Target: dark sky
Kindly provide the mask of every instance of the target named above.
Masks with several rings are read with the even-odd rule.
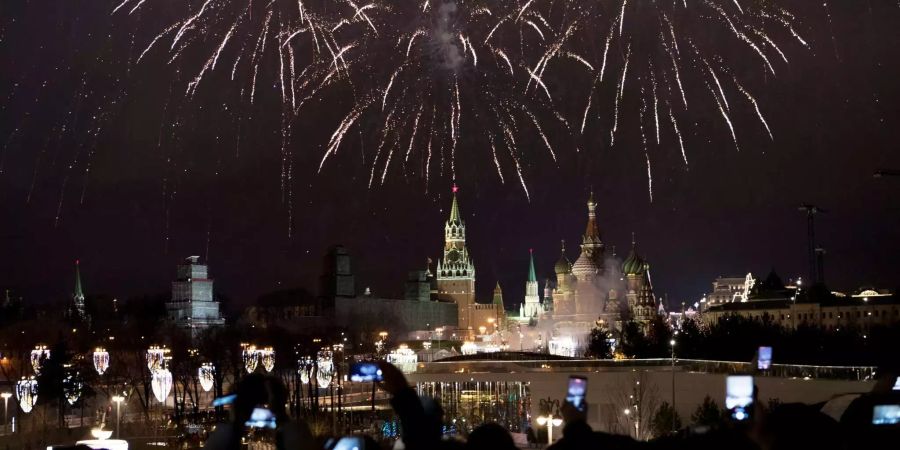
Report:
[[[0,7],[0,218],[0,283],[37,302],[70,295],[73,259],[80,258],[87,293],[122,297],[167,291],[178,261],[189,255],[207,256],[218,291],[241,304],[273,289],[301,286],[315,288],[327,246],[341,242],[353,253],[359,288],[370,286],[379,295],[401,295],[406,272],[440,255],[452,176],[432,176],[428,189],[420,176],[395,171],[382,186],[367,187],[370,167],[360,157],[378,143],[360,135],[316,174],[328,138],[345,110],[320,100],[298,121],[290,146],[294,164],[291,236],[286,203],[282,201],[280,135],[276,88],[264,89],[253,107],[223,100],[236,89],[223,81],[190,103],[180,101],[185,80],[174,83],[164,57],[133,67],[125,62],[166,23],[161,17],[143,17],[146,27],[111,17],[108,2],[4,2]],[[820,5],[800,0],[780,2],[797,15],[810,49],[785,44],[790,65],[777,61],[778,78],[767,77],[757,64],[733,68],[755,94],[776,138],[771,143],[750,110],[733,114],[741,150],[736,149],[707,92],[689,87],[690,98],[701,97],[683,131],[690,164],[687,168],[672,147],[653,149],[653,203],[649,201],[645,162],[635,121],[624,121],[620,143],[609,149],[607,124],[589,127],[578,151],[563,138],[555,165],[537,142],[523,142],[523,170],[531,193],[528,201],[512,171],[501,185],[483,142],[461,141],[456,176],[481,298],[486,300],[497,279],[504,288],[508,306],[521,301],[529,248],[534,248],[539,277],[549,276],[564,238],[573,263],[585,222],[587,193],[593,186],[604,242],[626,255],[634,231],[640,252],[650,261],[656,291],[676,301],[697,299],[718,275],[764,274],[774,267],[785,279],[806,274],[806,222],[796,205],[810,202],[828,210],[818,221],[819,243],[827,249],[826,278],[832,289],[851,290],[862,285],[897,288],[897,251],[900,246],[900,178],[873,179],[876,168],[900,168],[900,6],[888,1],[830,0],[831,24]],[[640,102],[626,90],[622,113],[635,118]],[[555,75],[554,93],[565,93],[566,73]]]

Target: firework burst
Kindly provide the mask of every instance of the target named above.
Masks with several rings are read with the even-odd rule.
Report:
[[[431,174],[457,176],[457,154],[465,141],[466,153],[483,152],[492,159],[501,182],[505,182],[504,172],[512,170],[525,195],[529,195],[523,171],[523,141],[536,139],[555,162],[557,156],[548,129],[563,135],[571,135],[569,123],[555,107],[561,100],[554,97],[543,78],[551,62],[559,58],[570,58],[579,62],[585,71],[594,69],[587,60],[564,49],[575,29],[574,23],[528,4],[512,1],[474,2],[432,0],[417,4],[384,6],[372,19],[380,32],[379,38],[361,42],[348,78],[366,89],[331,136],[319,168],[335,155],[352,128],[369,126],[378,146],[369,159],[369,186],[384,182],[393,168],[422,175],[427,186]]]
[[[581,133],[590,132],[592,123],[598,128],[608,130],[607,139],[610,147],[616,146],[625,114],[637,120],[648,173],[648,186],[652,186],[650,175],[651,160],[647,141],[661,147],[668,138],[687,166],[688,154],[682,131],[687,125],[685,118],[691,108],[714,108],[735,147],[739,150],[739,132],[734,118],[736,110],[747,109],[757,117],[761,128],[771,140],[774,135],[757,100],[741,82],[734,68],[754,61],[765,76],[776,77],[781,67],[789,63],[788,48],[808,48],[808,44],[798,32],[795,17],[774,2],[730,0],[678,1],[617,1],[569,2],[580,23],[575,42],[601,49],[597,56],[599,69],[583,105]],[[636,113],[620,110],[627,95],[638,97]],[[602,108],[600,99],[609,99],[609,109]],[[652,188],[647,188],[652,202]]]

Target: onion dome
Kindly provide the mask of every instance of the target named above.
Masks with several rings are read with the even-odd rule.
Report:
[[[572,267],[572,273],[578,278],[594,276],[599,273],[599,268],[594,261],[586,252],[582,252]]]
[[[623,263],[622,270],[625,275],[641,275],[645,273],[648,267],[648,265],[644,259],[636,252],[636,243],[633,235],[631,252]]]
[[[554,266],[554,270],[556,274],[567,274],[571,273],[572,269],[572,265],[567,258],[565,252],[565,242],[563,239],[562,243],[561,254],[559,259]]]

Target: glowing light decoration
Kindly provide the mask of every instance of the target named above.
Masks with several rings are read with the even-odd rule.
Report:
[[[47,346],[43,345],[38,345],[31,352],[30,356],[30,360],[35,376],[40,374],[41,367],[44,362],[45,361],[50,358],[50,351]]]
[[[386,361],[398,367],[402,372],[407,373],[413,372],[415,371],[418,360],[417,354],[411,349],[407,345],[403,344],[397,349],[390,352],[386,357]]]
[[[152,346],[146,352],[147,367],[152,372],[164,368],[166,357],[169,351],[166,347]]]
[[[578,351],[578,346],[574,339],[570,336],[558,336],[556,337],[552,337],[549,342],[549,353],[555,355],[569,357],[575,357]]]
[[[20,407],[24,413],[30,413],[36,403],[38,396],[38,385],[37,381],[34,377],[26,378],[23,377],[16,385],[16,396],[19,402]]]
[[[94,350],[93,355],[93,361],[94,367],[98,374],[102,375],[108,370],[110,362],[110,354],[103,348],[99,347]]]
[[[465,341],[462,345],[460,349],[463,355],[472,355],[477,353],[478,349],[477,345],[473,342],[469,341]]]
[[[298,371],[302,383],[307,385],[310,381],[310,373],[312,369],[313,361],[311,357],[304,357],[298,361]]]
[[[215,366],[210,363],[203,363],[198,370],[198,376],[199,382],[202,388],[206,392],[211,391],[214,386],[214,382]]]
[[[334,375],[334,371],[333,354],[331,350],[327,349],[323,349],[317,353],[317,364],[316,379],[317,383],[320,388],[326,388],[330,385]]]
[[[270,372],[274,369],[275,363],[275,353],[273,347],[267,347],[262,349],[258,350],[258,354],[261,361],[262,365],[266,372]]]
[[[254,345],[250,345],[242,344],[243,348],[242,355],[243,360],[245,369],[246,369],[247,373],[253,373],[256,369],[258,365],[259,361],[259,353]]]
[[[167,369],[164,368],[153,371],[151,384],[152,391],[155,397],[160,403],[164,403],[172,389],[173,385],[173,380],[171,372]]]
[[[65,398],[70,405],[75,405],[81,397],[84,384],[78,371],[69,371],[63,380],[63,389]]]

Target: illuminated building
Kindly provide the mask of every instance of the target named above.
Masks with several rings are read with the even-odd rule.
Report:
[[[458,328],[471,334],[481,326],[485,326],[491,318],[495,324],[505,322],[505,311],[502,304],[490,303],[478,303],[475,298],[475,266],[469,256],[465,238],[466,226],[461,214],[457,198],[458,188],[454,184],[453,189],[453,198],[449,217],[445,224],[445,243],[443,253],[443,257],[439,260],[436,271],[437,298],[442,301],[455,303],[458,310]]]
[[[201,331],[210,327],[224,325],[224,320],[220,314],[219,303],[213,300],[213,280],[208,277],[208,269],[207,265],[199,263],[199,256],[186,257],[185,263],[177,267],[177,279],[172,284],[172,296],[171,301],[166,303],[169,321],[182,328],[189,329],[195,338]]]

